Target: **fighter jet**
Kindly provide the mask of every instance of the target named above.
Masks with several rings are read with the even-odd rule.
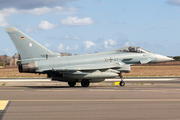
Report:
[[[74,87],[77,82],[81,82],[82,87],[88,87],[92,83],[97,82],[101,82],[108,78],[114,78],[120,76],[121,80],[119,85],[124,87],[125,83],[123,79],[122,73],[127,73],[131,71],[131,66],[137,64],[141,64],[161,62],[171,61],[174,59],[161,55],[152,53],[139,47],[135,46],[131,46],[119,48],[111,51],[89,54],[73,56],[68,56],[64,57],[60,56],[60,54],[52,52],[35,41],[14,27],[9,27],[11,28],[6,28],[6,30],[14,44],[17,50],[21,57],[21,60],[18,61],[18,68],[20,73],[30,73],[47,74],[47,76],[51,78],[51,80],[61,81],[68,82],[69,87]]]

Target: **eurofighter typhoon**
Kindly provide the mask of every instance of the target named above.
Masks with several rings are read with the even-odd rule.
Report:
[[[14,27],[9,27],[11,28],[6,28],[6,30],[14,44],[17,50],[21,57],[21,60],[18,61],[18,68],[20,73],[32,73],[45,74],[53,80],[68,82],[69,87],[74,87],[77,82],[81,82],[82,87],[88,87],[90,83],[101,82],[108,78],[114,78],[120,76],[121,80],[119,85],[124,87],[125,83],[123,80],[122,73],[128,73],[131,69],[131,65],[137,64],[141,64],[161,62],[171,61],[174,59],[161,55],[152,53],[145,50],[139,47],[133,46],[124,47],[120,48],[110,51],[91,54],[72,56],[61,57],[59,53],[54,53],[44,47]]]

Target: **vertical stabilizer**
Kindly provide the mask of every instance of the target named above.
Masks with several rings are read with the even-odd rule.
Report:
[[[26,35],[17,29],[13,27],[9,27],[11,28],[6,28],[6,30],[14,44],[22,59],[40,58],[43,56],[47,55],[45,54],[49,55],[53,54],[53,53],[35,41],[31,38]]]

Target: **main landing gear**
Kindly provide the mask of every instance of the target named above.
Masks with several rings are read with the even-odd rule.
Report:
[[[120,72],[119,76],[121,79],[121,80],[119,84],[121,86],[125,86],[125,82],[123,81],[123,77],[121,73]]]
[[[68,84],[70,87],[74,87],[76,84],[76,82],[68,82]]]
[[[84,78],[81,82],[82,87],[88,87],[90,83],[89,80],[85,79]]]
[[[88,87],[90,83],[89,80],[85,79],[84,78],[81,82],[82,87]],[[76,82],[68,82],[68,84],[70,87],[74,87],[76,84]]]

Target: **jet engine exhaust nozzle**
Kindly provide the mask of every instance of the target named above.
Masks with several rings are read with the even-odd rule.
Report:
[[[31,63],[19,64],[18,68],[20,73],[21,72],[33,72],[31,73],[35,72],[35,71],[37,67],[36,68],[36,63],[34,62],[29,62]]]

